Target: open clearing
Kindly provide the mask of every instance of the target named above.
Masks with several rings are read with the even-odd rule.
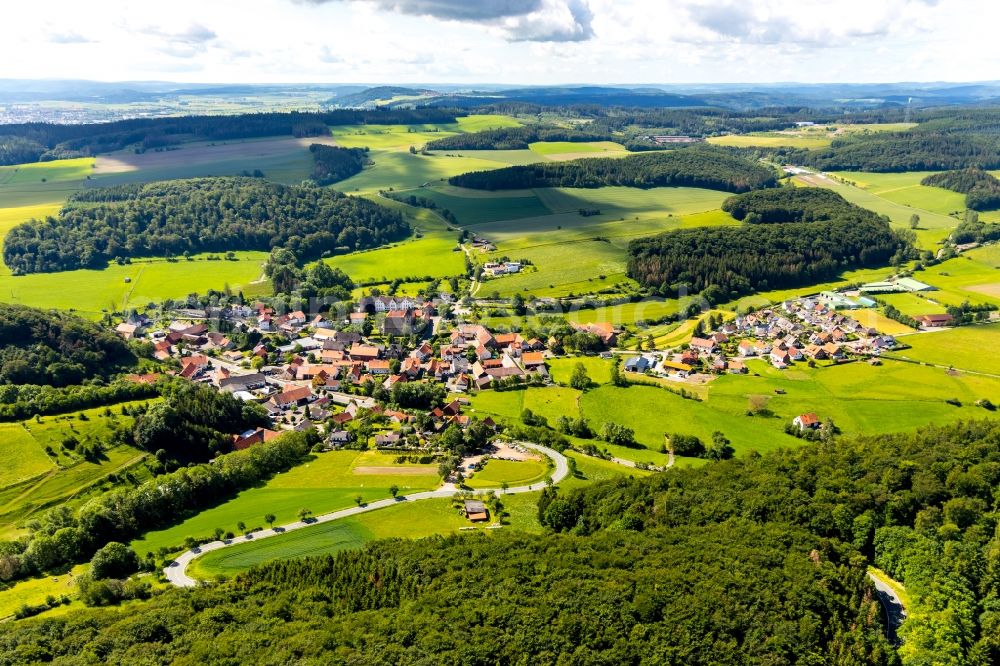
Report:
[[[172,527],[147,534],[132,544],[138,553],[155,552],[162,547],[172,549],[182,546],[186,536],[209,537],[215,528],[238,533],[237,523],[243,521],[249,528],[265,526],[264,515],[270,512],[276,516],[276,524],[288,523],[298,519],[299,510],[305,508],[317,515],[354,505],[358,496],[364,502],[390,497],[389,488],[395,484],[404,493],[436,488],[440,482],[436,465],[394,465],[393,456],[372,451],[335,451],[317,455],[314,459],[275,477],[262,486],[243,491],[227,502],[202,512]],[[393,471],[381,474],[355,473],[355,467],[368,468],[377,467]]]

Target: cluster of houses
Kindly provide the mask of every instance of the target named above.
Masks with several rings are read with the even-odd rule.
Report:
[[[546,359],[550,354],[544,341],[524,338],[518,333],[496,333],[479,324],[455,324],[446,335],[430,336],[440,322],[435,311],[439,303],[403,296],[379,296],[362,298],[356,311],[330,322],[332,315],[308,317],[301,312],[278,314],[264,304],[228,307],[211,312],[195,310],[179,311],[176,319],[157,329],[146,316],[133,314],[115,329],[125,338],[151,342],[157,360],[174,360],[180,366],[173,374],[232,394],[238,399],[263,405],[277,429],[260,428],[235,436],[234,447],[242,449],[277,435],[280,429],[306,429],[323,422],[331,445],[346,445],[354,436],[348,426],[361,409],[380,417],[389,429],[374,436],[377,447],[395,447],[414,442],[414,415],[386,410],[371,396],[381,389],[391,392],[395,385],[408,382],[439,383],[452,395],[514,383],[544,383],[549,380]],[[461,403],[454,401],[429,413],[428,437],[453,423],[466,428],[471,418],[461,413]],[[365,335],[360,324],[373,315],[382,321],[377,335]],[[245,341],[248,336],[236,333],[257,333],[260,340],[250,349],[237,349],[231,337]],[[613,344],[615,332],[608,325],[584,326]],[[227,335],[210,330],[209,315],[226,322]],[[414,336],[413,322],[433,325]]]
[[[522,264],[518,262],[505,261],[507,262],[486,262],[482,267],[484,275],[490,277],[497,277],[520,272],[522,268]]]
[[[643,373],[652,372],[676,379],[685,379],[697,372],[743,374],[748,372],[746,360],[756,358],[764,360],[776,368],[783,369],[800,362],[818,361],[839,362],[855,357],[877,358],[882,352],[897,347],[896,339],[860,322],[837,309],[834,301],[820,297],[806,297],[783,302],[780,306],[741,315],[706,334],[692,337],[687,347],[666,356],[642,355],[629,358],[624,365],[625,372]]]

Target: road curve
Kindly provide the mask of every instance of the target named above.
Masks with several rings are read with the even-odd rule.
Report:
[[[869,571],[868,576],[873,583],[886,617],[887,624],[886,629],[887,637],[893,645],[899,646],[901,642],[898,636],[898,631],[907,616],[907,611],[895,589],[874,572]],[[888,578],[881,570],[879,574]]]
[[[229,539],[207,543],[184,552],[172,561],[163,571],[169,583],[179,587],[195,587],[199,582],[187,574],[186,570],[191,561],[206,553],[241,544],[277,536],[292,531],[396,505],[401,502],[408,502],[432,499],[450,498],[461,491],[452,484],[447,484],[440,489],[380,500],[320,515],[307,522],[298,521],[282,526],[272,528]],[[566,457],[553,449],[529,442],[516,442],[516,444],[533,449],[549,457],[554,463],[554,469],[551,475],[553,483],[558,483],[568,475],[569,469]],[[514,487],[505,490],[495,489],[499,494],[515,494],[538,491],[544,486],[540,483],[530,485]]]

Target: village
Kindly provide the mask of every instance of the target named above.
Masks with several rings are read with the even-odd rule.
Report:
[[[303,311],[279,313],[265,303],[175,310],[170,321],[156,322],[135,312],[115,328],[126,339],[151,343],[155,360],[174,365],[171,374],[230,393],[239,400],[262,404],[272,422],[272,428],[259,428],[234,436],[233,448],[239,450],[275,437],[283,430],[319,429],[329,448],[355,447],[404,452],[427,452],[450,425],[466,431],[474,422],[495,433],[498,425],[488,417],[479,422],[468,410],[470,392],[551,384],[547,363],[561,346],[558,340],[524,339],[519,332],[495,332],[482,325],[449,320],[439,315],[454,303],[447,293],[428,299],[405,296],[364,296],[348,314],[307,316]],[[830,365],[855,360],[878,364],[880,353],[897,348],[897,340],[845,314],[851,302],[840,293],[826,292],[814,296],[788,300],[777,306],[738,315],[707,330],[700,321],[690,341],[672,349],[632,352],[617,348],[621,329],[607,322],[572,324],[572,330],[591,336],[606,358],[620,358],[626,379],[645,375],[682,383],[699,383],[723,374],[747,374],[749,359],[760,359],[781,370],[799,363]],[[802,428],[819,427],[815,414],[797,416]],[[158,374],[132,376],[134,381],[156,381]]]

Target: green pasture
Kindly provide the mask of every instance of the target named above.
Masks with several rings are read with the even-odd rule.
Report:
[[[483,469],[474,473],[464,484],[475,490],[500,488],[504,482],[513,487],[542,483],[549,472],[549,468],[543,461],[531,460],[517,461],[496,459],[487,461]]]
[[[298,512],[305,507],[317,515],[352,506],[359,495],[366,502],[391,496],[388,489],[395,484],[402,494],[436,488],[440,482],[436,465],[398,465],[393,462],[394,456],[370,451],[334,451],[318,455],[309,461],[275,477],[262,486],[243,491],[228,501],[198,514],[172,527],[147,534],[132,544],[138,553],[155,552],[162,547],[172,549],[182,545],[186,536],[210,537],[215,528],[237,532],[237,523],[243,521],[248,528],[265,527],[264,514],[271,513],[276,516],[276,526],[298,520]]]
[[[67,572],[53,576],[42,576],[18,582],[7,589],[0,591],[0,619],[11,617],[20,608],[24,605],[39,605],[46,602],[48,596],[52,596],[58,599],[65,595],[74,600],[70,605],[58,606],[56,610],[62,612],[83,608],[83,603],[76,599],[75,578],[85,571],[85,565],[77,565]],[[47,611],[44,616],[50,616],[57,613]]]
[[[0,451],[3,455],[4,465],[0,467],[0,486],[8,486],[24,480],[38,476],[54,468],[54,462],[46,453],[42,445],[32,437],[21,423],[5,423],[0,425]]]
[[[583,364],[591,381],[597,384],[605,384],[609,382],[613,361],[595,356],[579,356],[577,357],[566,357],[551,359],[547,362],[552,380],[558,383],[568,384],[577,364]]]
[[[579,157],[606,157],[607,153],[616,154],[627,154],[625,147],[618,143],[610,141],[586,142],[555,142],[543,141],[529,144],[529,150],[539,155],[556,159],[565,159]]]
[[[95,158],[76,158],[72,159],[7,166],[0,166],[0,208],[22,207],[42,204],[61,203],[71,194],[81,189],[93,170]]]
[[[931,423],[941,424],[963,419],[986,416],[983,410],[970,406],[978,399],[998,395],[998,385],[994,379],[967,374],[949,373],[945,370],[916,364],[884,360],[880,367],[858,362],[828,367],[810,368],[802,363],[785,370],[776,370],[764,361],[748,362],[749,375],[728,375],[718,378],[709,385],[709,397],[705,404],[714,409],[734,414],[764,408],[774,413],[774,417],[756,416],[742,418],[778,432],[799,413],[814,412],[822,419],[831,419],[847,435],[873,434],[906,431]],[[964,407],[956,407],[944,401],[957,398]]]
[[[851,182],[858,187],[889,201],[906,206],[929,211],[942,215],[961,214],[965,209],[965,195],[943,188],[920,185],[921,179],[938,172],[926,171],[922,172],[888,173],[848,172],[836,172],[835,175]]]
[[[449,156],[473,159],[496,163],[493,168],[498,168],[504,166],[535,164],[544,161],[543,157],[528,149],[518,150],[465,150],[433,151],[434,153]]]
[[[833,140],[831,136],[821,134],[805,135],[801,133],[783,132],[765,132],[740,135],[726,135],[708,138],[707,142],[714,145],[734,147],[785,147],[807,149],[827,148]]]
[[[995,351],[1000,339],[1000,324],[992,324],[968,326],[908,335],[899,339],[911,348],[891,354],[930,363],[954,367],[965,371],[988,373],[1000,376],[1000,356]]]
[[[433,499],[410,503],[402,501],[396,505],[357,516],[320,524],[256,542],[238,545],[209,553],[193,562],[188,570],[192,575],[203,579],[222,575],[231,575],[267,561],[321,555],[359,547],[372,540],[387,538],[415,538],[451,533],[471,524],[453,507],[450,499]]]
[[[637,441],[648,449],[659,451],[664,442],[664,433],[680,433],[699,436],[706,443],[710,442],[714,431],[721,431],[728,437],[739,454],[752,449],[763,452],[783,446],[796,446],[800,441],[781,432],[783,423],[773,423],[745,416],[745,406],[741,409],[715,403],[712,399],[702,402],[684,399],[668,390],[645,386],[634,385],[627,388],[605,386],[586,392],[580,399],[581,413],[595,429],[600,429],[605,422],[624,424],[634,429]]]
[[[523,196],[502,196],[484,197],[467,194],[478,191],[446,186],[442,188],[422,188],[413,192],[416,196],[431,199],[440,207],[451,211],[462,225],[476,225],[489,222],[548,215],[550,211],[532,191],[525,191]]]
[[[192,255],[192,261],[180,260],[172,263],[162,259],[143,259],[124,266],[113,264],[102,270],[84,269],[54,273],[37,273],[14,277],[5,266],[0,267],[0,300],[46,308],[74,310],[86,315],[97,316],[104,310],[117,310],[172,298],[184,297],[193,292],[204,293],[208,288],[222,289],[227,285],[235,292],[249,288],[252,282],[262,277],[262,265],[268,253],[245,251],[236,253],[236,261],[207,261],[208,254]]]
[[[459,247],[457,232],[449,232],[447,223],[435,213],[424,208],[412,207],[374,194],[372,199],[381,205],[398,210],[406,217],[415,233],[410,239],[380,248],[337,256],[325,261],[333,266],[341,268],[356,281],[380,280],[386,283],[398,278],[419,277],[446,277],[464,274],[465,270],[464,254]]]

